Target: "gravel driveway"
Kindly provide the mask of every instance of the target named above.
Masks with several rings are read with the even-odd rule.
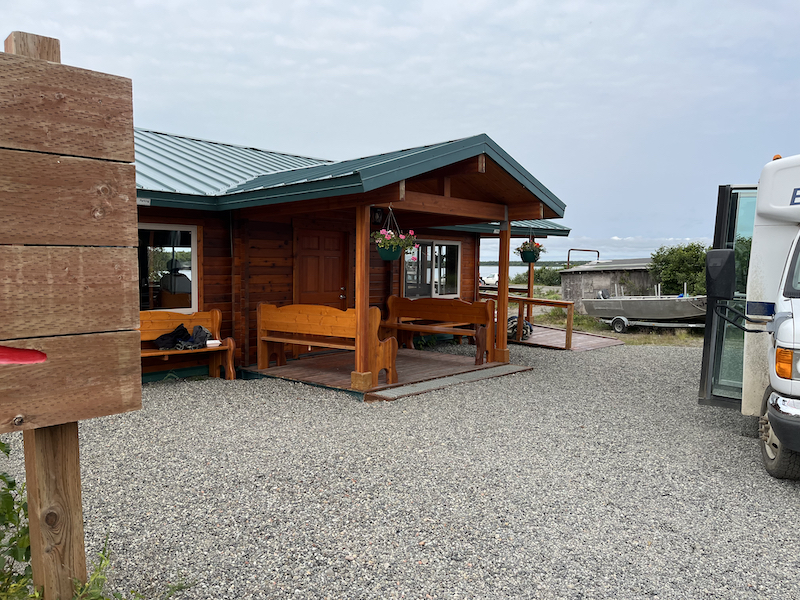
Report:
[[[80,423],[87,551],[92,558],[108,533],[112,549],[111,590],[155,593],[174,581],[194,582],[179,598],[225,599],[282,598],[800,598],[799,484],[771,479],[761,468],[753,420],[730,410],[696,405],[701,349],[628,345],[576,353],[512,346],[512,363],[536,365],[533,371],[462,385],[388,403],[363,404],[344,394],[279,381],[175,381],[145,386],[143,411]],[[12,464],[5,467],[22,472],[21,436],[13,434]],[[470,348],[445,347],[442,351],[469,352]]]

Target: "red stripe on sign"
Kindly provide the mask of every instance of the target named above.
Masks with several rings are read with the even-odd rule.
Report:
[[[32,364],[45,362],[47,358],[46,354],[37,350],[15,348],[0,346],[0,364]]]

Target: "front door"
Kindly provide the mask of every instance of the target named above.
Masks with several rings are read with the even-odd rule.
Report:
[[[294,302],[298,304],[309,304],[326,305],[344,310],[347,308],[348,256],[348,236],[346,232],[337,231],[302,229],[296,231],[295,242],[295,285]]]

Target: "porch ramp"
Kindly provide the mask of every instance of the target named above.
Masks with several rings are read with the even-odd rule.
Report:
[[[529,367],[507,364],[503,364],[476,371],[468,372],[415,383],[386,388],[379,391],[365,393],[364,401],[368,402],[375,401],[388,401],[436,390],[463,383],[467,383],[515,373],[533,369]]]

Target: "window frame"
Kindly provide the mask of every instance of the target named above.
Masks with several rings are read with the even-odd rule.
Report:
[[[191,270],[192,274],[191,283],[191,293],[192,303],[191,307],[151,308],[146,310],[177,312],[177,313],[190,314],[201,311],[201,303],[199,293],[201,289],[200,283],[201,275],[199,267],[200,263],[199,257],[200,245],[200,226],[181,223],[160,223],[138,222],[138,230],[153,230],[180,231],[188,231],[191,236]],[[142,310],[141,305],[141,297],[140,300],[140,310]]]
[[[431,274],[430,295],[424,296],[414,296],[414,298],[460,298],[462,289],[462,269],[463,249],[461,240],[423,239],[418,237],[417,242],[420,246],[427,245],[432,246],[433,251],[431,256],[436,257],[436,246],[457,246],[457,270],[456,274],[457,292],[450,294],[439,294],[436,290],[436,271],[441,269],[441,267],[437,267],[433,259],[430,266]],[[403,261],[402,288],[403,297],[408,298],[407,291],[407,283],[405,273],[405,264],[406,262],[404,254]]]

